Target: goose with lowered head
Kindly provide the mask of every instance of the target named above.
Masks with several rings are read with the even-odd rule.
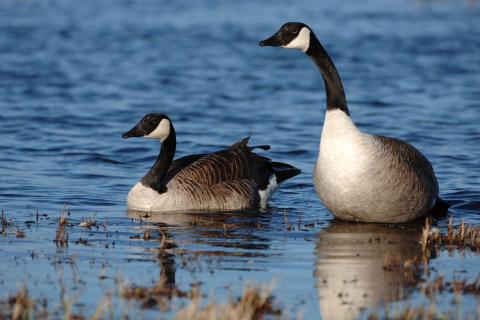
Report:
[[[253,147],[247,146],[249,138],[244,139],[223,150],[209,154],[195,154],[173,160],[176,149],[176,134],[171,121],[166,115],[159,113],[153,113],[147,115],[136,125],[122,136],[123,138],[140,137],[160,140],[162,145],[160,152],[154,164],[144,177],[129,191],[127,198],[128,210],[163,212],[173,211],[220,210],[233,210],[248,209],[266,206],[269,198],[280,183],[300,173],[299,169],[284,163],[276,162],[252,152],[253,148],[270,149],[268,145]]]
[[[321,136],[319,153],[314,172],[314,182],[316,191],[325,206],[338,218],[351,221],[391,223],[410,221],[426,215],[436,206],[439,211],[446,211],[448,205],[438,197],[439,188],[432,166],[425,156],[413,146],[399,139],[368,134],[359,130],[351,119],[340,77],[331,59],[309,26],[296,22],[285,23],[272,37],[260,42],[260,46],[273,46],[300,50],[309,56],[317,66],[323,78],[326,92],[326,114]]]

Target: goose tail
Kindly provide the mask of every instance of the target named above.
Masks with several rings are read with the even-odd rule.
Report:
[[[437,198],[436,202],[434,206],[431,210],[430,213],[433,217],[438,218],[444,217],[447,215],[448,209],[449,209],[451,205],[447,202],[438,197]]]
[[[277,181],[278,184],[297,175],[301,173],[301,170],[295,167],[285,163],[277,162],[270,162],[271,167],[276,177]]]
[[[259,145],[255,146],[249,147],[251,151],[258,148],[259,149],[265,150],[269,150],[271,149],[270,145]]]

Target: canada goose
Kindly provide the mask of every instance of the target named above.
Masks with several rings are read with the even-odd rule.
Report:
[[[166,115],[159,113],[147,114],[137,125],[121,136],[125,139],[132,137],[141,137],[160,140],[162,146],[156,162],[148,172],[128,193],[127,202],[128,209],[141,211],[214,210],[235,210],[262,207],[266,206],[269,197],[281,182],[299,174],[300,170],[287,164],[276,162],[252,152],[254,148],[269,150],[270,146],[247,147],[249,138],[242,139],[227,149],[210,154],[198,154],[186,156],[172,161],[176,150],[176,134],[171,121]]]
[[[438,197],[438,184],[431,164],[418,150],[409,144],[398,139],[368,134],[361,131],[355,126],[350,116],[341,80],[335,66],[310,27],[302,23],[290,22],[285,24],[271,37],[260,42],[259,46],[274,46],[300,50],[308,55],[317,66],[323,78],[326,91],[326,114],[321,137],[319,154],[314,171],[314,182],[316,191],[323,203],[336,217],[344,220],[389,223],[410,221],[425,215],[437,204],[440,210],[446,211],[449,206]]]

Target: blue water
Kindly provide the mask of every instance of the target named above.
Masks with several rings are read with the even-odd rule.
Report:
[[[332,57],[342,77],[353,120],[366,132],[397,137],[411,142],[431,160],[439,181],[441,197],[453,204],[451,211],[456,223],[463,219],[470,224],[480,223],[480,5],[475,1],[347,1],[236,1],[106,1],[98,2],[1,0],[0,6],[0,207],[19,230],[25,231],[26,239],[16,239],[13,231],[0,238],[0,300],[26,281],[32,295],[58,301],[58,276],[60,268],[69,292],[78,299],[74,309],[90,314],[103,295],[115,289],[114,278],[120,276],[142,286],[158,279],[161,270],[173,268],[177,286],[187,289],[192,282],[202,282],[202,291],[224,299],[228,285],[238,294],[246,282],[267,284],[276,278],[275,297],[294,315],[300,311],[305,318],[328,317],[321,285],[316,285],[324,263],[330,263],[329,256],[323,257],[322,236],[336,231],[336,223],[314,193],[311,172],[316,159],[324,114],[324,84],[313,64],[302,53],[258,46],[258,41],[272,34],[284,21],[303,21],[311,26]],[[125,198],[130,187],[149,169],[160,147],[155,141],[121,140],[121,134],[150,111],[169,114],[177,131],[177,156],[218,150],[250,134],[252,144],[269,144],[273,147],[265,155],[301,168],[304,173],[285,183],[273,198],[268,211],[229,215],[213,213],[204,217],[166,216],[142,222],[126,215]],[[145,228],[161,228],[179,247],[194,253],[195,261],[184,264],[178,250],[169,255],[158,254],[158,242],[130,239],[135,234],[143,235]],[[451,273],[459,264],[467,265],[473,279],[478,273],[478,257],[456,257],[430,260],[439,273]],[[53,242],[58,217],[65,206],[71,213],[70,246],[59,250]],[[91,216],[100,223],[107,221],[109,234],[100,229],[93,232],[77,227],[81,220]],[[109,274],[104,287],[97,287],[99,273]],[[80,237],[89,239],[90,246],[72,243]],[[32,224],[37,210],[48,217]],[[377,308],[380,298],[368,302],[367,307]],[[475,303],[467,300],[465,309],[475,310]],[[158,317],[152,310],[146,312],[145,317]],[[376,267],[384,261],[371,258]],[[68,263],[73,255],[76,267]]]

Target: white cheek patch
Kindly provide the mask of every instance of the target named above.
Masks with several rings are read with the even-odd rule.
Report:
[[[158,139],[162,142],[169,136],[170,132],[170,121],[166,119],[162,119],[156,128],[150,134],[143,136],[146,138],[154,139]]]
[[[286,48],[293,49],[298,49],[304,52],[308,50],[310,43],[310,31],[307,27],[303,27],[299,33],[296,38],[294,38],[291,42],[284,46],[282,47]]]

